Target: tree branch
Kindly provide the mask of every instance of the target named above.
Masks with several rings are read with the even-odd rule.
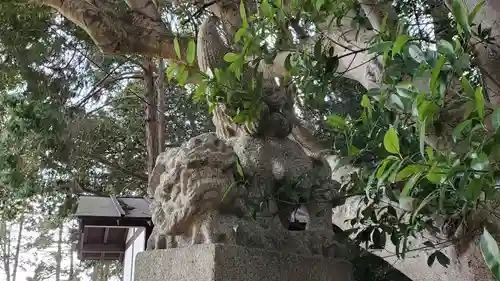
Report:
[[[100,163],[114,170],[118,171],[122,173],[136,178],[142,181],[147,182],[148,182],[148,178],[146,174],[138,172],[135,172],[121,166],[117,163],[113,163],[113,162],[107,160],[101,156],[95,155],[92,155],[88,156],[90,159]]]
[[[36,3],[52,7],[64,16],[86,31],[101,51],[105,54],[111,55],[126,54],[132,54],[143,55],[149,57],[158,57],[176,61],[178,59],[174,49],[174,40],[175,36],[164,29],[159,28],[155,22],[145,17],[139,17],[133,13],[120,13],[108,3],[104,1],[99,3],[99,5],[91,4],[95,1],[77,0],[37,0]],[[188,43],[191,38],[187,37],[178,37],[182,58],[186,58],[186,52]],[[133,6],[139,9],[150,9],[147,7],[143,7],[136,3],[132,3]]]

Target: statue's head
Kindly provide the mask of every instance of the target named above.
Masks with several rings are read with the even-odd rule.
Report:
[[[207,133],[194,137],[178,148],[172,148],[161,154],[158,158],[150,183],[155,185],[150,187],[150,191],[154,191],[154,202],[152,207],[153,215],[152,219],[154,224],[160,228],[165,233],[173,235],[185,234],[194,222],[206,214],[213,211],[238,215],[243,211],[241,206],[236,203],[240,191],[236,184],[235,176],[236,166],[236,157],[232,149],[222,140],[212,133]]]

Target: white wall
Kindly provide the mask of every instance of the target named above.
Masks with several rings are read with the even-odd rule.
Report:
[[[134,276],[135,258],[137,253],[141,252],[145,250],[145,227],[141,227],[137,228],[129,228],[127,235],[126,244],[133,236],[136,231],[142,232],[129,247],[125,252],[124,259],[124,268],[123,281],[134,281]]]

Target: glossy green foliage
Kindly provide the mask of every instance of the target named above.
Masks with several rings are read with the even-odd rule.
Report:
[[[326,42],[330,38],[318,36],[309,48],[303,48],[299,40],[281,27],[297,17],[306,32],[316,32],[319,25],[334,27],[341,23],[346,11],[352,9],[357,13],[351,25],[355,27],[369,27],[367,19],[354,1],[292,1],[291,7],[283,8],[280,0],[262,1],[256,14],[244,13],[244,23],[233,39],[238,49],[223,56],[228,67],[215,70],[214,78],[202,77],[195,96],[200,100],[208,99],[212,105],[219,102],[226,105],[235,122],[252,120],[256,116],[252,112],[262,94],[259,87],[262,78],[257,74],[249,75],[249,57],[271,63],[280,52],[290,51],[285,63],[287,74],[281,83],[293,83],[299,89],[295,103],[300,109],[303,118],[315,126],[318,135],[325,139],[341,157],[339,165],[351,164],[361,169],[344,188],[356,194],[363,193],[365,206],[358,211],[358,216],[351,221],[357,240],[373,248],[384,248],[387,236],[396,246],[396,254],[402,258],[408,250],[408,238],[425,229],[435,231],[429,216],[438,214],[446,218],[453,217],[463,218],[483,202],[496,198],[495,186],[498,179],[500,155],[496,144],[500,139],[498,110],[492,113],[493,134],[484,121],[489,112],[485,90],[480,73],[472,60],[473,54],[468,44],[473,37],[485,41],[491,40],[488,32],[471,23],[483,4],[479,3],[469,12],[460,0],[453,1],[451,19],[437,15],[434,10],[447,11],[445,6],[437,7],[429,1],[397,1],[396,6],[400,17],[396,24],[385,18],[381,28],[366,49],[353,52],[367,52],[377,55],[384,69],[380,87],[365,90],[354,83],[348,84],[338,71],[339,55]],[[428,259],[429,266],[437,261],[444,266],[449,265],[449,259],[437,250]],[[432,27],[415,26],[415,20],[429,20],[429,16],[437,20]],[[446,148],[438,147],[432,138],[435,134],[445,140]],[[428,18],[417,19],[412,18],[417,12]],[[325,23],[327,16],[335,15],[331,21]],[[460,112],[450,117],[449,112]]]

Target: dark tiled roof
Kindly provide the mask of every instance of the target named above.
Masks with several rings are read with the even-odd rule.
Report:
[[[150,202],[147,198],[141,197],[119,197],[111,196],[107,197],[93,196],[80,196],[79,198],[77,210],[75,214],[76,217],[114,217],[121,218],[119,217],[134,218],[151,218],[151,213],[149,206]]]

